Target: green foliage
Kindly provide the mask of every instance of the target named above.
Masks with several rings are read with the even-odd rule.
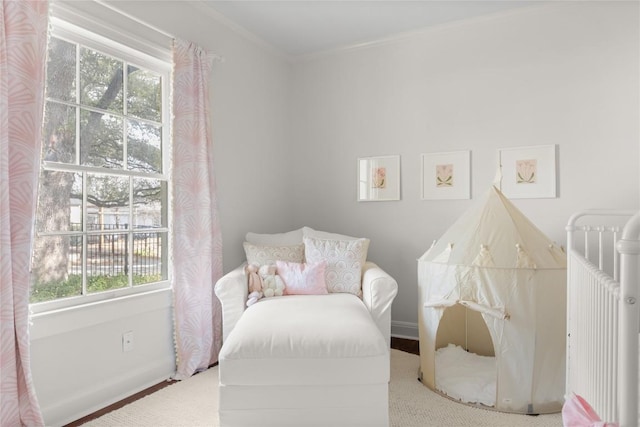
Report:
[[[80,295],[82,290],[82,283],[80,275],[70,275],[66,281],[55,281],[47,283],[37,283],[33,285],[31,292],[31,296],[30,303],[36,303]]]
[[[70,297],[79,296],[82,294],[82,279],[81,275],[70,275],[67,280],[44,283],[37,283],[32,287],[30,303],[35,303]],[[122,274],[114,276],[91,276],[87,278],[87,292],[90,294],[128,287],[128,279],[127,275]],[[156,282],[163,279],[159,273],[154,275],[133,275],[133,282],[134,286]]]
[[[134,286],[138,285],[147,284],[160,281],[162,278],[160,274],[153,274],[149,275],[134,275],[133,278],[133,284]]]

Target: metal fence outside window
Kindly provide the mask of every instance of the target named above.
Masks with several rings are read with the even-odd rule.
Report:
[[[162,275],[162,232],[157,232],[146,229],[130,233],[129,224],[87,224],[86,245],[86,260],[87,276],[105,276],[128,275],[131,269],[134,276],[149,276]],[[71,250],[78,256],[72,256],[69,274],[82,274],[82,235],[72,239]],[[129,240],[133,236],[132,253],[132,263],[129,259]],[[72,230],[82,231],[82,224],[72,224]]]

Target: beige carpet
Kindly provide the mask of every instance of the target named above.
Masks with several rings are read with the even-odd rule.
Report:
[[[419,366],[418,356],[396,350],[391,350],[390,415],[391,427],[463,426],[512,427],[562,426],[561,414],[533,416],[507,414],[471,407],[454,402],[431,391],[416,380]],[[179,427],[219,427],[217,417],[217,368],[213,368],[191,378],[162,389],[150,395],[83,425],[89,427]]]

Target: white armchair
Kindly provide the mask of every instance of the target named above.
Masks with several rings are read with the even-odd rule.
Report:
[[[397,293],[397,284],[395,280],[373,262],[368,262],[364,265],[362,279],[362,301],[370,313],[373,320],[385,339],[388,347],[390,344],[391,305]],[[248,296],[247,278],[244,269],[246,264],[242,264],[227,274],[218,281],[215,287],[215,292],[222,304],[223,316],[223,341],[225,341],[246,309],[246,303]]]
[[[388,409],[389,355],[391,304],[397,293],[397,282],[374,263],[366,262],[362,269],[360,297],[350,293],[330,293],[326,295],[294,295],[262,299],[247,309],[248,286],[243,264],[217,281],[215,292],[223,305],[223,346],[219,356],[220,408],[220,426],[388,426]]]

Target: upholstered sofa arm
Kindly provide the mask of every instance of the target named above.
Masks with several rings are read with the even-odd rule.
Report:
[[[223,341],[225,341],[246,308],[246,303],[248,296],[248,290],[247,279],[244,270],[246,262],[225,275],[217,281],[214,290],[216,295],[221,303],[223,315]]]
[[[398,291],[398,286],[396,280],[375,264],[371,262],[367,262],[364,267],[363,272],[362,285],[363,301],[371,313],[373,319],[385,338],[389,347],[390,345],[391,315],[391,305]]]

